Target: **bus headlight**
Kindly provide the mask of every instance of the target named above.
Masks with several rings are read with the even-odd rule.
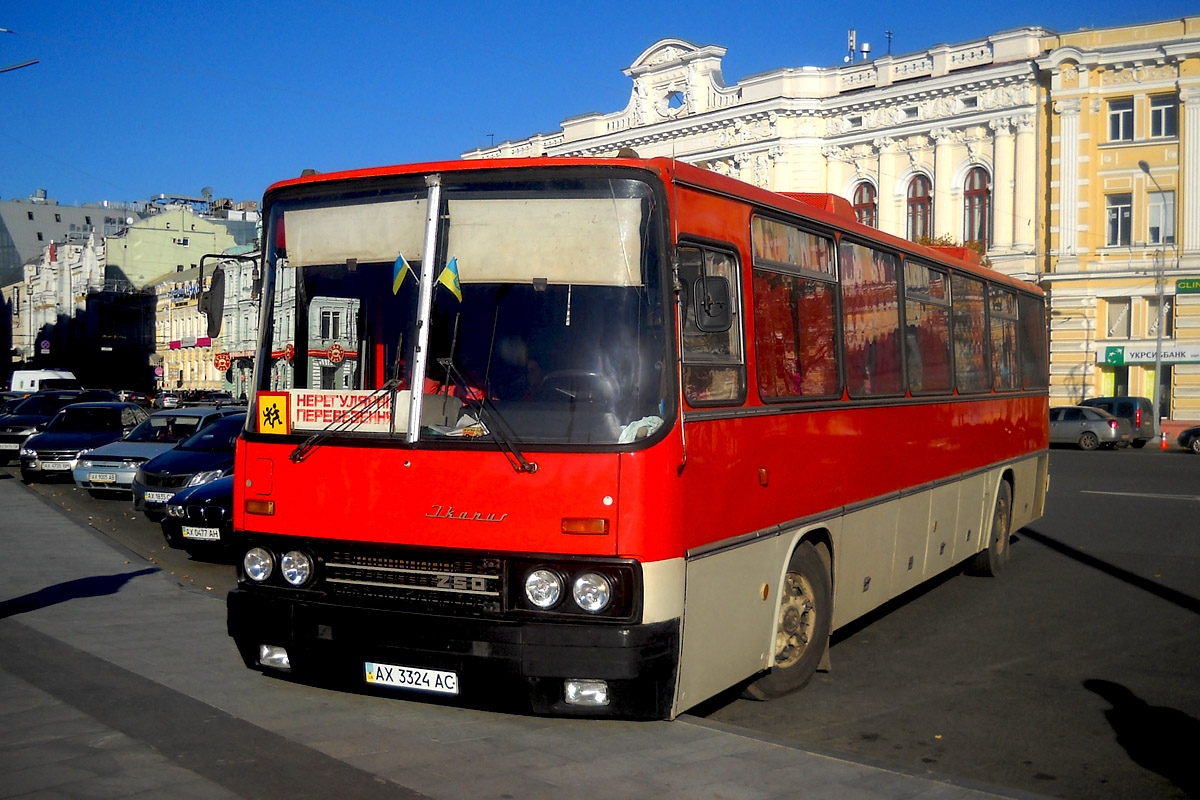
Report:
[[[256,582],[261,583],[267,580],[274,571],[274,559],[269,551],[261,547],[254,547],[245,553],[243,560],[243,568],[247,577]]]
[[[549,609],[557,604],[562,594],[563,586],[562,580],[558,574],[548,569],[541,568],[534,570],[527,575],[525,581],[525,595],[527,600],[536,607],[542,609]]]
[[[280,561],[281,574],[288,583],[297,587],[301,586],[308,582],[313,573],[313,561],[306,553],[297,550],[288,552],[283,555]]]
[[[595,572],[587,572],[578,576],[573,583],[572,592],[575,603],[582,609],[591,613],[598,613],[607,608],[611,601],[613,594],[611,580],[607,577]]]

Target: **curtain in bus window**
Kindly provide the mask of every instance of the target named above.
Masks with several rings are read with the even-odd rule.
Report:
[[[993,285],[989,287],[989,326],[991,342],[993,388],[998,391],[1020,388],[1020,376],[1018,368],[1016,338],[1017,314],[1015,293]]]
[[[851,397],[897,394],[902,391],[901,382],[897,256],[852,243],[842,242],[840,248],[842,267],[842,283],[845,355],[847,389]]]
[[[1018,300],[1020,362],[1021,366],[1022,381],[1025,388],[1045,388],[1048,384],[1047,355],[1044,304],[1040,298],[1021,295]]]
[[[755,268],[753,275],[756,356],[760,396],[768,401],[802,397],[827,396],[837,392],[838,382],[834,332],[836,321],[834,284]]]
[[[986,391],[988,387],[987,364],[985,360],[985,338],[986,324],[983,281],[956,274],[951,278],[953,304],[952,309],[956,385],[960,393],[976,393]]]
[[[905,346],[909,388],[913,394],[945,393],[952,391],[950,351],[950,310],[948,290],[948,277],[945,273],[911,262],[905,262],[906,319]]]

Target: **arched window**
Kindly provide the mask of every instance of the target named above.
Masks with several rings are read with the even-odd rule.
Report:
[[[988,173],[980,166],[971,170],[967,176],[964,188],[964,242],[978,242],[986,251],[990,238],[990,199]]]
[[[930,237],[932,233],[932,199],[930,182],[927,176],[919,174],[913,177],[909,184],[907,194],[907,238],[914,241],[922,237]]]
[[[873,227],[877,227],[877,216],[876,193],[874,186],[867,182],[861,182],[855,188],[853,195],[853,208],[856,219],[859,223]]]

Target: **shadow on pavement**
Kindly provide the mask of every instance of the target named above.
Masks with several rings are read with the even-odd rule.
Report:
[[[0,602],[0,619],[36,610],[77,598],[102,596],[117,593],[130,580],[139,576],[158,572],[159,568],[148,568],[127,573],[87,577],[58,584],[15,598]]]
[[[1029,538],[1084,565],[1097,569],[1130,585],[1148,592],[1191,612],[1200,614],[1200,599],[1170,588],[1116,566],[1097,557],[1076,549],[1045,535],[1039,533],[1026,527],[1019,532]]]
[[[1083,687],[1096,694],[1112,705],[1105,716],[1116,735],[1118,744],[1123,747],[1135,763],[1166,778],[1192,798],[1200,798],[1200,766],[1195,755],[1200,747],[1200,721],[1181,711],[1169,707],[1151,706],[1123,685],[1104,680],[1090,679],[1083,682]]]

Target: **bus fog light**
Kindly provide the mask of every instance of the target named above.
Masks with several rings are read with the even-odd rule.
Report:
[[[266,581],[272,573],[274,568],[273,558],[270,552],[261,547],[255,547],[246,552],[243,559],[243,568],[247,577],[256,582],[260,583]]]
[[[536,569],[529,573],[525,580],[525,594],[528,601],[537,608],[548,609],[556,605],[561,597],[563,586],[562,579],[553,571],[546,569]]]
[[[259,652],[258,663],[262,666],[284,671],[290,671],[291,668],[288,653],[284,647],[272,645],[259,645]]]
[[[586,706],[607,706],[609,702],[609,695],[606,681],[600,680],[574,679],[567,679],[565,683],[565,700],[567,704]]]
[[[609,606],[612,598],[612,588],[611,581],[603,575],[593,572],[588,572],[576,577],[572,588],[574,601],[580,608],[591,613],[599,613]]]
[[[299,587],[308,582],[312,574],[312,560],[307,554],[301,551],[289,551],[283,555],[280,561],[281,574],[289,584]]]

